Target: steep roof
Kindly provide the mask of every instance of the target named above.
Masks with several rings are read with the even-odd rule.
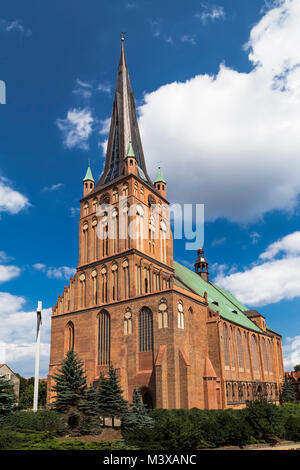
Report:
[[[94,181],[91,170],[90,166],[90,162],[88,165],[88,168],[84,179],[82,180],[85,181],[91,181],[95,182]]]
[[[248,309],[231,294],[223,289],[210,282],[208,282],[203,279],[199,275],[182,265],[174,261],[175,275],[174,281],[177,286],[182,287],[184,284],[189,289],[203,297],[205,291],[207,295],[208,306],[215,311],[219,311],[221,317],[250,330],[265,334],[267,334],[262,330],[246,316],[243,312]]]
[[[166,182],[164,178],[163,177],[162,172],[160,167],[158,167],[158,173],[156,178],[155,183],[157,183],[161,182],[166,184]]]
[[[124,47],[124,39],[122,36],[120,58],[111,119],[110,129],[107,147],[105,166],[103,173],[93,192],[95,192],[103,186],[120,177],[124,174],[124,162],[130,142],[131,146],[130,152],[134,155],[137,161],[138,170],[138,174],[140,178],[152,185],[152,182],[147,173],[137,119],[136,115],[135,100],[131,86],[127,64]]]

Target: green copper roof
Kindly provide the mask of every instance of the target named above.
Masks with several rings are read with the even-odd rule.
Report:
[[[87,181],[87,180],[95,182],[93,178],[90,166],[90,164],[89,162],[88,167],[84,180],[83,178],[83,181]]]
[[[129,143],[126,156],[123,158],[125,159],[129,157],[131,157],[135,158],[135,154],[132,146],[132,142],[130,140]]]
[[[204,298],[204,292],[207,292],[207,299],[209,307],[215,311],[219,311],[221,317],[250,330],[266,334],[262,330],[251,321],[243,312],[248,309],[236,299],[230,293],[210,282],[207,282],[194,272],[180,264],[174,261],[175,273],[175,277],[174,281],[176,286],[183,287],[183,283],[190,289]]]
[[[162,168],[158,167],[158,172],[157,177],[155,181],[155,183],[157,183],[162,182],[166,184],[166,182],[162,175],[161,169]]]

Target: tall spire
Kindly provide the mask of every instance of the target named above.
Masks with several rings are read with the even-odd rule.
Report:
[[[109,136],[104,171],[96,187],[104,185],[115,179],[124,175],[124,162],[130,143],[132,146],[133,152],[137,161],[139,176],[152,185],[150,178],[147,173],[136,114],[134,94],[131,87],[124,47],[124,33],[121,34],[121,51],[113,106]]]

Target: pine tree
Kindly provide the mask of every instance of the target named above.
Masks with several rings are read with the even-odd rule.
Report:
[[[79,359],[77,354],[71,348],[62,363],[60,371],[52,376],[56,383],[52,389],[56,394],[55,401],[51,404],[56,410],[69,415],[72,413],[77,414],[80,412],[80,407],[86,397],[87,387],[85,370],[83,368],[83,362]]]
[[[148,411],[146,406],[142,403],[141,399],[141,395],[138,389],[134,388],[133,395],[133,400],[127,413],[124,417],[122,421],[122,428],[130,429],[135,426],[140,429],[147,427],[152,428],[154,423],[152,418],[148,415]]]
[[[13,408],[16,403],[16,400],[12,385],[11,385],[9,381],[7,380],[2,376],[0,376],[0,415],[9,412]]]
[[[294,366],[294,370],[295,372],[299,372],[300,370],[300,364],[298,364]]]
[[[281,388],[281,390],[279,399],[281,404],[287,402],[292,402],[296,400],[296,397],[294,389],[292,384],[288,377],[285,374],[284,382]]]
[[[119,379],[116,374],[115,370],[112,363],[109,368],[108,377],[107,379],[103,374],[100,377],[100,381],[98,395],[98,403],[100,415],[104,418],[103,421],[105,424],[105,417],[112,417],[112,423],[114,426],[114,418],[116,417],[120,419],[127,413],[128,407],[128,403],[123,397],[123,392],[120,386]]]
[[[79,404],[78,407],[80,411],[83,415],[80,422],[80,434],[100,434],[101,432],[100,422],[99,415],[98,394],[94,387],[90,386],[87,390],[86,399]]]

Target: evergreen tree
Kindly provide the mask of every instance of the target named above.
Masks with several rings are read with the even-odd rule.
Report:
[[[7,380],[2,376],[0,376],[0,415],[8,412],[12,410],[12,409],[16,403],[16,399],[13,388],[9,381]]]
[[[100,424],[99,413],[98,394],[94,387],[90,386],[87,390],[86,399],[80,403],[78,407],[81,412],[83,416],[80,423],[80,434],[100,434],[101,430]]]
[[[116,417],[120,419],[125,415],[128,409],[128,403],[123,397],[123,392],[120,386],[119,379],[116,374],[116,372],[112,364],[109,366],[108,378],[105,378],[103,374],[100,377],[100,381],[98,395],[98,399],[99,413],[103,418],[103,422],[105,425],[105,417],[112,417],[112,425],[114,425],[114,418]]]
[[[79,359],[77,354],[71,348],[62,363],[60,371],[52,376],[56,383],[52,389],[56,394],[55,401],[51,405],[58,411],[62,412],[68,416],[68,422],[71,428],[78,426],[81,412],[80,409],[86,399],[87,387],[85,370],[83,368],[83,362]]]
[[[287,376],[288,375],[285,375],[284,382],[281,388],[280,396],[279,399],[281,404],[287,402],[294,402],[296,399],[294,388],[291,382]]]
[[[128,429],[129,429],[135,426],[140,429],[145,428],[152,428],[154,424],[153,419],[148,415],[148,411],[146,406],[142,403],[141,399],[141,395],[138,389],[134,387],[133,396],[133,400],[128,411],[124,417],[122,421],[122,427]]]
[[[294,370],[295,372],[299,372],[300,370],[300,364],[298,364],[294,366]]]

